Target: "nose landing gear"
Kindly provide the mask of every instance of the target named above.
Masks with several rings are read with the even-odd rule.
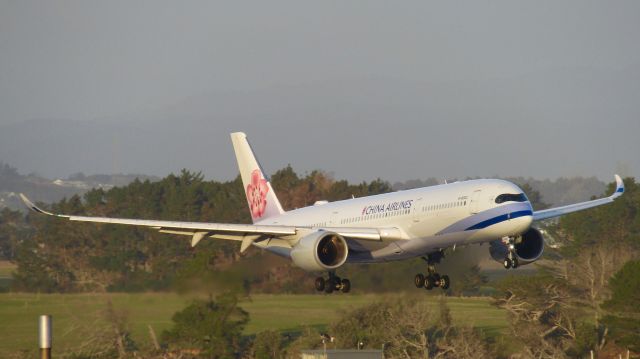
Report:
[[[509,269],[512,268],[514,269],[518,267],[519,266],[518,259],[515,257],[506,257],[503,262],[503,265],[505,269]]]
[[[351,288],[351,282],[347,279],[342,279],[336,276],[334,272],[329,272],[329,278],[325,279],[324,277],[317,277],[315,280],[315,289],[320,292],[323,291],[326,293],[332,293],[335,291],[341,291],[344,293],[348,293]]]
[[[510,268],[514,269],[519,266],[518,259],[515,253],[515,247],[516,239],[513,237],[506,237],[502,239],[503,243],[507,246],[507,255],[503,261],[503,265],[505,269],[510,269]]]
[[[444,252],[441,251],[430,254],[422,258],[427,262],[427,274],[426,276],[421,273],[416,274],[414,278],[414,283],[417,288],[424,288],[429,291],[435,287],[439,287],[444,290],[448,289],[450,285],[450,281],[449,276],[445,275],[441,275],[436,272],[435,264],[440,262],[440,261],[444,256]]]

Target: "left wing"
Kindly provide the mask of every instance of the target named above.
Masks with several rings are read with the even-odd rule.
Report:
[[[616,183],[616,190],[611,196],[599,199],[569,205],[533,212],[533,219],[534,221],[547,219],[560,216],[566,214],[587,209],[605,204],[611,203],[613,201],[624,193],[624,184],[621,178],[616,173],[615,177]]]

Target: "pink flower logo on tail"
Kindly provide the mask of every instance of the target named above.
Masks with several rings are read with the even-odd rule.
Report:
[[[259,218],[263,216],[266,208],[267,203],[266,198],[269,188],[266,180],[262,178],[261,172],[257,169],[251,173],[251,183],[247,186],[246,191],[252,217],[255,218]]]

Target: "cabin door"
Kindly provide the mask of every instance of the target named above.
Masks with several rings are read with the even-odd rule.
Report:
[[[423,200],[422,197],[414,201],[412,207],[413,222],[417,223],[421,221],[423,213],[422,208],[423,204]]]
[[[480,189],[476,189],[472,194],[470,198],[469,205],[469,209],[471,214],[475,214],[477,213],[481,210],[480,201],[482,190]]]

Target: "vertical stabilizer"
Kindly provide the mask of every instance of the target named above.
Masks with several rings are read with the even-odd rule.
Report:
[[[264,173],[251,148],[244,133],[240,132],[230,134],[232,141],[239,169],[246,195],[252,219],[254,223],[272,217],[280,215],[284,212],[268,179]]]

